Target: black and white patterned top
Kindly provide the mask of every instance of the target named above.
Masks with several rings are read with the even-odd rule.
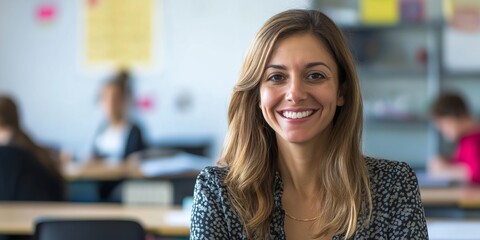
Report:
[[[373,207],[371,219],[369,224],[358,228],[353,239],[384,239],[388,240],[401,239],[428,239],[427,227],[419,192],[417,179],[411,168],[406,163],[384,160],[380,160],[366,157],[366,163],[369,173],[372,195],[372,201]],[[241,222],[230,203],[224,181],[228,168],[208,167],[201,172],[197,179],[194,195],[194,200],[191,219],[191,239],[227,239],[231,240],[246,239]],[[270,230],[271,239],[286,239],[284,228],[284,213],[281,202],[283,190],[283,184],[279,173],[277,171],[274,181],[274,207]],[[335,236],[333,240],[340,240],[341,236]]]

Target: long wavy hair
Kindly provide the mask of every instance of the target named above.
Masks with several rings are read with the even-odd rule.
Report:
[[[281,40],[296,34],[310,33],[317,37],[330,51],[338,67],[339,85],[345,101],[344,105],[337,108],[330,132],[326,155],[319,163],[321,167],[317,177],[321,183],[319,200],[323,207],[314,225],[314,237],[320,237],[335,234],[342,234],[347,238],[352,237],[358,227],[358,222],[367,222],[371,214],[371,195],[367,168],[361,150],[361,142],[363,122],[361,92],[353,58],[342,33],[332,20],[319,11],[309,10],[290,10],[280,13],[269,19],[258,32],[244,60],[239,79],[234,88],[228,112],[229,128],[219,165],[230,167],[225,181],[233,207],[243,223],[245,232],[249,238],[262,239],[269,239],[269,227],[274,207],[274,181],[275,173],[278,169],[278,150],[275,132],[266,122],[259,107],[260,100],[259,87],[267,64],[276,44]]]
[[[36,144],[23,130],[20,123],[20,118],[18,108],[16,102],[11,97],[7,96],[0,95],[0,128],[8,128],[13,132],[12,136],[7,145],[19,147],[29,151],[36,156],[36,157],[44,167],[48,169],[53,176],[62,181],[64,181],[59,168],[52,159],[48,150]]]

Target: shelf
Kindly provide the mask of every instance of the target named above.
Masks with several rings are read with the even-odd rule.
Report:
[[[480,80],[480,71],[474,71],[476,70],[470,71],[466,70],[464,71],[445,71],[443,72],[443,76],[446,78],[479,78]]]
[[[428,124],[430,120],[425,117],[413,116],[407,115],[405,116],[366,116],[364,119],[366,124],[371,123],[377,123],[396,124]]]
[[[363,64],[361,65],[357,65],[358,72],[361,79],[365,77],[386,77],[390,78],[395,77],[402,77],[406,79],[406,80],[414,78],[427,78],[427,71],[425,68],[411,67],[407,66],[403,67],[387,66],[372,66],[366,67],[367,64]]]
[[[436,28],[441,29],[444,25],[444,21],[437,21],[433,22],[403,22],[396,24],[364,24],[360,23],[356,24],[339,24],[340,29],[345,30],[367,31],[372,30],[397,30],[401,29],[401,30],[424,29],[429,29]]]

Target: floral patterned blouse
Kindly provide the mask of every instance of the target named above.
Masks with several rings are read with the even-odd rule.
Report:
[[[371,187],[373,208],[370,223],[362,226],[361,218],[359,218],[359,227],[352,239],[383,239],[387,240],[402,239],[428,239],[427,227],[419,192],[418,182],[411,168],[405,163],[370,158],[366,156],[365,160],[368,169]],[[229,168],[209,167],[201,172],[197,179],[194,195],[194,201],[191,218],[191,239],[223,239],[234,240],[247,239],[240,220],[231,205],[224,181]],[[280,175],[277,171],[274,181],[274,206],[270,226],[270,233],[271,239],[286,239],[284,228],[285,213],[281,203],[283,187]],[[333,240],[340,240],[342,236],[334,236]]]

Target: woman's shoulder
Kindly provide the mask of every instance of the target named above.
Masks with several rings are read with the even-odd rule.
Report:
[[[370,157],[365,157],[365,162],[370,176],[370,180],[372,185],[390,185],[403,182],[405,184],[415,185],[414,186],[418,185],[416,177],[411,167],[407,163],[403,162],[381,159],[374,158]]]
[[[364,157],[367,168],[371,171],[381,171],[388,172],[405,171],[412,168],[407,164],[408,163],[397,161],[384,159],[369,157],[370,156],[366,156]]]
[[[369,173],[372,204],[372,212],[370,222],[364,229],[359,232],[359,239],[376,239],[380,238],[385,239],[428,239],[428,235],[421,201],[417,179],[411,167],[407,164],[403,162],[394,161],[364,157]]]
[[[228,167],[209,166],[205,168],[199,173],[199,174],[197,178],[197,185],[202,185],[210,187],[223,187],[224,185],[224,181],[228,172]]]

